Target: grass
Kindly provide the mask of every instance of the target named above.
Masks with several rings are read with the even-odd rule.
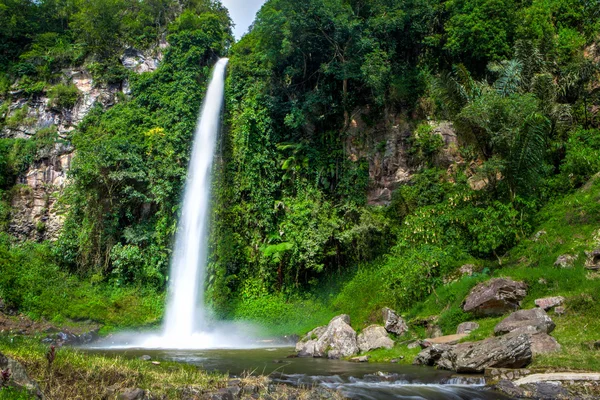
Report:
[[[212,390],[227,386],[227,376],[222,374],[208,373],[194,366],[176,363],[164,362],[158,365],[135,359],[129,359],[119,356],[94,355],[70,348],[57,348],[55,361],[49,369],[46,357],[48,347],[42,345],[34,338],[13,337],[1,336],[0,341],[0,351],[22,363],[27,370],[31,378],[37,381],[45,395],[48,399],[77,398],[96,399],[106,397],[106,388],[111,387],[122,390],[126,388],[141,388],[149,391],[154,395],[165,395],[169,398],[180,398],[182,387],[192,387],[204,390]]]
[[[391,349],[378,349],[365,353],[370,356],[369,362],[389,362],[396,359],[398,364],[412,364],[413,361],[417,354],[421,351],[420,347],[409,349],[406,344],[398,344]]]

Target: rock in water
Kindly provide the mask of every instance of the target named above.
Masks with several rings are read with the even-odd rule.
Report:
[[[381,348],[385,348],[389,349],[393,348],[394,344],[393,340],[389,338],[388,334],[385,328],[381,326],[375,325],[371,325],[363,330],[358,336],[357,340],[357,344],[361,352],[366,352],[375,349]]]
[[[382,309],[384,325],[385,330],[390,333],[393,333],[400,336],[401,335],[408,331],[408,327],[406,323],[395,311],[387,307]]]
[[[496,335],[501,335],[515,331],[534,334],[537,333],[544,333],[548,334],[554,330],[555,324],[545,311],[540,308],[533,308],[535,309],[524,310],[520,310],[513,313],[496,325],[494,331]]]
[[[39,398],[43,397],[42,393],[37,383],[29,377],[24,367],[19,362],[0,353],[0,370],[6,370],[10,369],[11,375],[10,373],[9,383],[19,388],[24,388]]]
[[[473,288],[463,304],[463,310],[480,316],[501,315],[507,312],[517,310],[521,301],[526,295],[527,286],[523,283],[504,278],[494,278],[487,282],[480,284]]]
[[[481,373],[487,368],[522,368],[529,364],[532,359],[531,343],[527,334],[513,334],[500,337],[487,339],[479,342],[463,343],[454,346],[443,344],[431,346],[420,353],[415,360],[414,364],[421,365],[437,366],[442,369],[453,370],[460,373]]]
[[[459,324],[457,328],[457,334],[462,334],[469,333],[479,328],[479,324],[475,322],[465,322],[460,324]]]

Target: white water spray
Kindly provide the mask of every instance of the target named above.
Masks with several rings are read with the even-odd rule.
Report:
[[[217,61],[198,120],[194,136],[194,141],[183,200],[183,208],[179,223],[171,267],[164,331],[166,338],[173,340],[190,338],[196,331],[204,327],[205,321],[203,290],[207,257],[207,229],[209,214],[209,204],[212,166],[217,139],[221,121],[221,113],[223,102],[225,72],[228,60],[224,58]]]

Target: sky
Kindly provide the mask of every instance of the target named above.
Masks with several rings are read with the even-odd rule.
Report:
[[[230,16],[235,24],[234,33],[236,39],[240,39],[243,34],[247,32],[248,28],[254,20],[256,13],[265,2],[265,0],[221,0],[222,4],[228,8]]]

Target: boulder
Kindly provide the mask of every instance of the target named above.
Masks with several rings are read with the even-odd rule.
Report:
[[[393,333],[397,335],[402,335],[408,331],[408,327],[405,321],[395,311],[387,307],[382,309],[383,318],[385,330],[390,333]]]
[[[557,342],[555,338],[545,333],[537,333],[539,334],[529,335],[531,349],[533,356],[547,354],[559,351],[561,350],[561,345]]]
[[[394,344],[393,340],[389,338],[388,334],[384,327],[376,325],[371,325],[363,330],[357,337],[357,344],[361,352],[365,352],[376,349],[381,348],[385,348],[389,349],[393,348]]]
[[[561,296],[557,296],[553,297],[549,297],[538,299],[535,300],[535,305],[547,311],[557,306],[559,306],[563,304],[565,300],[565,298]]]
[[[320,326],[307,333],[296,345],[295,349],[299,357],[313,357],[315,350],[315,346],[320,336],[326,331],[327,327],[325,326]]]
[[[479,328],[479,324],[475,322],[466,322],[459,324],[457,328],[457,334],[467,334]]]
[[[0,353],[0,370],[5,371],[10,370],[10,376],[8,382],[8,384],[16,387],[25,389],[39,398],[44,397],[37,383],[29,377],[24,367],[17,361]]]
[[[126,390],[119,394],[118,399],[121,400],[143,400],[145,396],[145,391],[141,389],[137,388],[133,389],[126,389]]]
[[[350,319],[348,315],[340,315],[332,319],[328,325],[324,333],[320,336],[315,345],[314,357],[327,357],[331,359],[337,359],[354,355],[358,353],[359,349],[357,343],[357,335],[353,328],[349,325]]]
[[[475,268],[476,267],[472,264],[466,264],[462,266],[461,266],[459,270],[459,272],[461,275],[462,276],[472,276],[474,272]]]
[[[554,264],[554,266],[562,268],[572,268],[574,264],[578,257],[572,255],[566,254],[562,255],[560,255],[557,259]]]
[[[433,344],[422,351],[417,355],[412,364],[416,365],[435,366],[443,355],[451,350],[453,346],[446,344]]]
[[[521,368],[526,366],[532,361],[532,351],[529,336],[525,334],[512,334],[506,336],[491,338],[482,341],[469,343],[463,343],[456,345],[441,355],[437,363],[438,368],[453,370],[459,373],[481,373],[487,368]]]
[[[540,308],[535,308],[533,309],[516,311],[497,324],[494,329],[495,335],[501,335],[512,332],[519,332],[535,334],[536,333],[549,333],[553,331],[555,327],[555,324],[545,311]]]
[[[596,250],[589,252],[585,252],[587,259],[586,257],[585,267],[586,269],[595,270],[600,270],[600,249],[596,249]]]
[[[301,357],[320,357],[339,358],[351,356],[357,354],[359,350],[357,343],[357,338],[356,333],[349,324],[350,320],[349,315],[341,315],[333,318],[327,326],[323,326],[316,328],[310,332],[296,344],[296,350]]]
[[[521,301],[526,295],[527,286],[523,283],[504,278],[496,278],[480,284],[473,288],[463,304],[463,310],[480,316],[501,315],[507,312],[517,310]]]
[[[366,356],[362,356],[354,357],[350,358],[349,361],[354,362],[360,363],[367,362],[368,362],[369,358],[369,356],[368,356],[364,355]]]

